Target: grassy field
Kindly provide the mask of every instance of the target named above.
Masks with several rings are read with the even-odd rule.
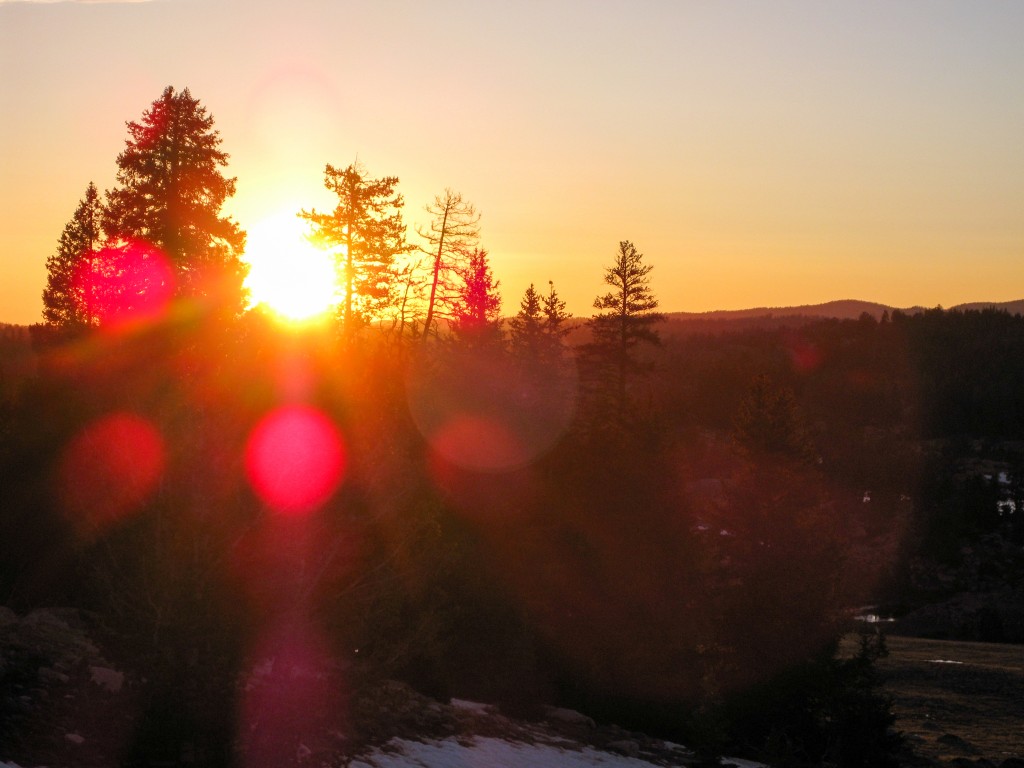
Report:
[[[985,758],[997,764],[1009,757],[1024,758],[1024,645],[947,641],[895,636],[887,636],[889,656],[877,663],[886,680],[886,689],[893,697],[898,729],[903,732],[917,754],[934,759],[949,760],[956,757]]]

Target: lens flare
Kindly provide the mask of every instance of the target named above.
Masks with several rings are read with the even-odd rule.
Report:
[[[137,323],[156,320],[164,315],[174,294],[174,274],[166,256],[156,247],[141,241],[131,241],[103,248],[85,263],[77,276],[77,283],[88,314],[99,320],[100,324],[111,329],[117,329]]]
[[[496,421],[468,416],[459,416],[448,422],[430,436],[431,446],[441,455],[459,466],[483,471],[520,466],[523,462],[524,451],[509,430]]]
[[[255,428],[249,438],[246,449],[245,463],[248,479],[258,496],[275,512],[298,515],[312,512],[328,500],[343,480],[346,459],[344,445],[341,436],[327,417],[319,411],[308,406],[291,405],[282,407],[268,414]]]
[[[578,382],[577,370],[571,361],[545,368],[522,369],[500,355],[452,357],[443,366],[421,361],[410,370],[407,391],[410,414],[437,454],[461,468],[485,472],[510,472],[531,464],[552,447],[565,431],[575,411]]]
[[[71,440],[63,452],[58,473],[59,494],[63,507],[76,526],[84,532],[95,533],[138,509],[154,491],[164,468],[164,445],[161,435],[149,421],[133,413],[117,412],[93,422]]]
[[[810,373],[819,368],[823,361],[823,356],[819,347],[812,342],[796,334],[791,334],[785,338],[785,344],[795,371],[802,374]]]

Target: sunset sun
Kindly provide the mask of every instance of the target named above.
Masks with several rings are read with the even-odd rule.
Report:
[[[337,282],[331,255],[313,245],[306,237],[306,224],[293,214],[281,213],[263,219],[250,227],[246,255],[251,268],[246,283],[254,306],[262,305],[283,319],[294,321],[307,320],[326,313],[337,301]]]

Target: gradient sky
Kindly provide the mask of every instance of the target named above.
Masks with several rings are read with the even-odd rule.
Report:
[[[392,2],[321,0],[159,0],[136,2],[0,1],[0,322],[39,321],[46,262],[90,180],[111,188],[128,120],[137,120],[167,85],[189,89],[214,116],[239,191],[226,210],[245,228],[280,211],[333,206],[321,183],[325,163],[344,166],[358,158],[373,176],[399,175],[409,226],[427,220],[422,207],[447,186],[462,192],[483,214],[483,238],[510,313],[528,284],[554,281],[575,314],[587,316],[620,240],[631,239],[654,267],[651,283],[665,310],[689,311],[802,304],[854,297],[901,306],[1024,299],[1024,2],[733,2],[557,0]]]

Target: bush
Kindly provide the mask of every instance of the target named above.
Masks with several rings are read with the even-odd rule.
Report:
[[[842,768],[883,768],[897,765],[895,756],[901,738],[890,730],[894,722],[890,698],[879,691],[880,680],[873,664],[887,653],[883,634],[861,634],[857,653],[849,659],[837,656],[837,644],[833,644],[812,660],[786,669],[769,681],[733,696],[725,703],[719,716],[724,723],[725,739],[730,745],[738,745],[777,767],[833,765]]]

